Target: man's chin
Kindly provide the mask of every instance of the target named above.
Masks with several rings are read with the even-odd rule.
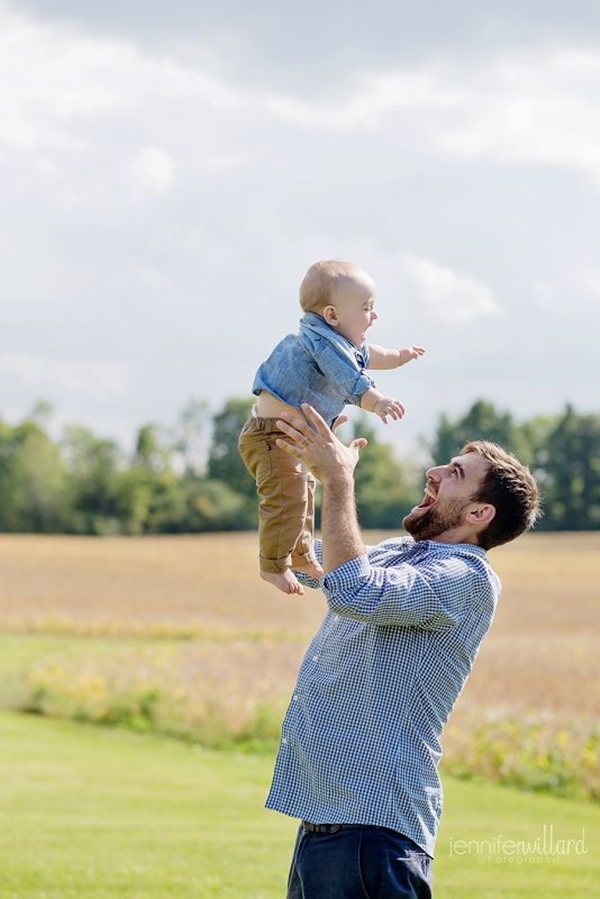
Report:
[[[416,537],[424,530],[427,529],[427,517],[425,509],[419,509],[419,507],[415,507],[402,519],[402,526],[411,536]]]
[[[423,507],[415,506],[402,521],[403,528],[417,541],[435,539],[444,529],[444,524],[432,507]]]
[[[457,501],[453,504],[448,505],[443,509],[433,504],[426,507],[415,506],[402,521],[403,528],[416,540],[435,540],[441,535],[458,527],[462,523],[463,511],[468,502]]]

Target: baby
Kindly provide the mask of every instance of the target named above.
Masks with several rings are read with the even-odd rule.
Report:
[[[257,402],[239,437],[239,451],[246,467],[255,480],[260,501],[259,518],[260,576],[287,594],[301,594],[305,591],[291,569],[302,571],[318,579],[324,573],[313,553],[314,511],[314,479],[301,464],[277,447],[276,439],[283,436],[276,423],[285,411],[298,410],[303,402],[310,403],[332,427],[346,404],[353,404],[379,416],[384,423],[402,418],[406,409],[399,400],[381,394],[365,371],[397,368],[426,353],[424,347],[414,346],[397,349],[387,349],[365,342],[366,332],[378,316],[374,309],[375,285],[367,273],[353,264],[334,260],[317,262],[309,268],[300,286],[300,304],[304,312],[298,334],[285,336],[257,371],[253,386]]]

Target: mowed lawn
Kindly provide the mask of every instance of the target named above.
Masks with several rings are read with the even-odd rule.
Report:
[[[0,809],[0,899],[244,899],[282,899],[296,822],[262,809],[273,758],[207,751],[167,739],[11,713],[0,713],[0,763],[2,790]],[[489,785],[465,784],[446,779],[446,807],[435,866],[436,899],[539,899],[592,896],[600,879],[600,817],[594,804],[531,795]]]

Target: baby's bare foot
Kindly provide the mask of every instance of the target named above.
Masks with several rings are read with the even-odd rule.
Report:
[[[283,572],[268,572],[260,571],[261,578],[275,586],[283,592],[289,595],[304,595],[304,589],[291,570],[289,569]]]
[[[315,560],[307,560],[299,561],[293,560],[293,566],[294,570],[303,572],[316,579],[320,579],[324,574],[324,570],[320,564]]]

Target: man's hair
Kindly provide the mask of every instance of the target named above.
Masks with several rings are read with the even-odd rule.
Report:
[[[313,264],[306,273],[301,283],[299,293],[300,304],[304,312],[310,311],[320,313],[325,307],[331,303],[337,283],[342,280],[354,277],[359,270],[355,264],[336,260],[325,260]]]
[[[478,440],[467,443],[459,454],[477,453],[489,463],[486,473],[473,500],[491,504],[495,509],[495,515],[491,522],[478,536],[478,544],[487,550],[511,541],[532,527],[541,514],[539,488],[530,470],[515,457],[493,442]]]

